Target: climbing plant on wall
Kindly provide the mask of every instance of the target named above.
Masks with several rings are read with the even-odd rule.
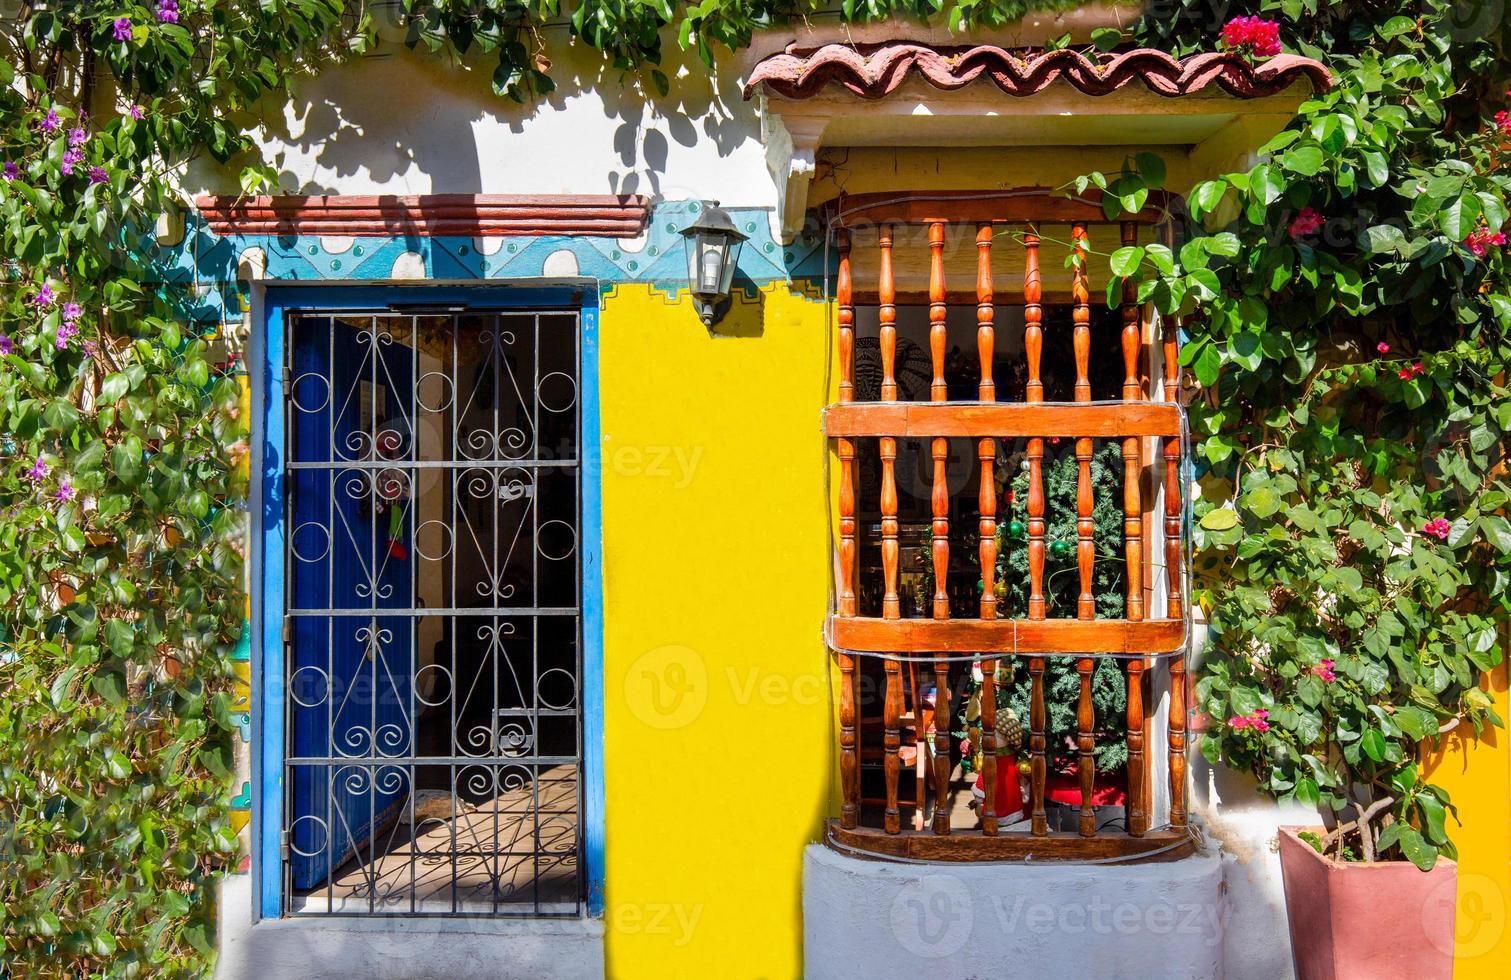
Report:
[[[1499,724],[1480,677],[1502,661],[1511,555],[1504,459],[1511,414],[1505,375],[1511,356],[1511,292],[1505,251],[1511,115],[1503,8],[1499,3],[1268,1],[1221,25],[1211,3],[1181,0],[1173,16],[1144,20],[1141,39],[1179,53],[1221,45],[1261,60],[1287,49],[1324,59],[1337,75],[1334,89],[1311,98],[1250,169],[1200,183],[1188,195],[1181,248],[1124,248],[1112,256],[1113,268],[1167,315],[1186,317],[1183,362],[1201,387],[1191,411],[1199,468],[1197,597],[1210,613],[1211,637],[1197,692],[1208,722],[1200,746],[1209,759],[1249,771],[1271,795],[1316,805],[1331,827],[1328,849],[1432,864],[1440,853],[1451,856],[1452,801],[1422,777],[1422,758],[1440,732]],[[1108,213],[1141,207],[1160,175],[1132,165],[1125,173],[1083,177],[1077,185],[1105,187]]]
[[[247,448],[237,382],[211,368],[206,343],[185,314],[192,298],[159,263],[153,224],[172,198],[171,170],[202,151],[228,160],[246,147],[245,112],[287,75],[339,57],[352,33],[332,0],[30,4],[0,20],[0,360],[0,913],[1,971],[9,976],[202,976],[214,939],[208,888],[236,854],[227,808],[232,759],[229,655],[243,628],[244,477],[236,475]],[[249,188],[265,174],[255,164],[246,173]]]

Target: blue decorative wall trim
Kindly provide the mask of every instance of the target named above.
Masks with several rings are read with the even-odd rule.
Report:
[[[687,277],[683,239],[679,232],[696,212],[698,201],[664,202],[653,207],[645,234],[633,241],[587,236],[518,236],[483,239],[469,237],[268,235],[264,234],[217,236],[195,212],[187,216],[184,242],[158,251],[162,280],[186,288],[194,298],[194,318],[204,323],[237,320],[248,307],[247,283],[238,282],[238,267],[248,250],[261,249],[264,261],[261,278],[272,280],[513,279],[578,276],[596,279],[606,288],[625,283],[650,283],[666,289],[685,288]],[[775,282],[823,278],[823,239],[809,232],[787,247],[771,236],[769,212],[763,209],[730,209],[738,227],[750,237],[741,250],[736,284],[747,289]]]

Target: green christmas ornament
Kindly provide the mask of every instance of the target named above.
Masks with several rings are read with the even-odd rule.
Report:
[[[1071,546],[1067,541],[1057,540],[1051,543],[1050,548],[1051,555],[1056,558],[1065,558],[1071,553]]]
[[[1013,539],[1022,539],[1026,532],[1026,525],[1021,521],[1017,520],[1013,520],[1008,523],[1007,528],[1009,537]]]

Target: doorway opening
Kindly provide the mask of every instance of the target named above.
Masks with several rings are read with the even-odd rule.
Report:
[[[580,321],[576,312],[412,312],[292,312],[288,319],[285,374],[285,788],[281,852],[285,911],[295,914],[577,916],[584,911],[585,887],[581,809],[582,710]]]

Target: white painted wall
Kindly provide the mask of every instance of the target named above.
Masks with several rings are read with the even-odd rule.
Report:
[[[605,67],[600,55],[579,45],[548,44],[558,89],[537,105],[521,106],[490,91],[491,62],[480,61],[465,68],[383,41],[376,53],[291,82],[287,105],[267,107],[260,141],[285,193],[396,194],[457,193],[561,194],[643,193],[666,199],[717,198],[727,206],[775,206],[776,190],[767,171],[755,104],[744,101],[732,68],[713,73],[680,57],[673,40],[665,71],[677,79],[671,100],[647,99],[634,78]],[[188,185],[197,190],[236,191],[235,172],[206,163],[192,170]]]

